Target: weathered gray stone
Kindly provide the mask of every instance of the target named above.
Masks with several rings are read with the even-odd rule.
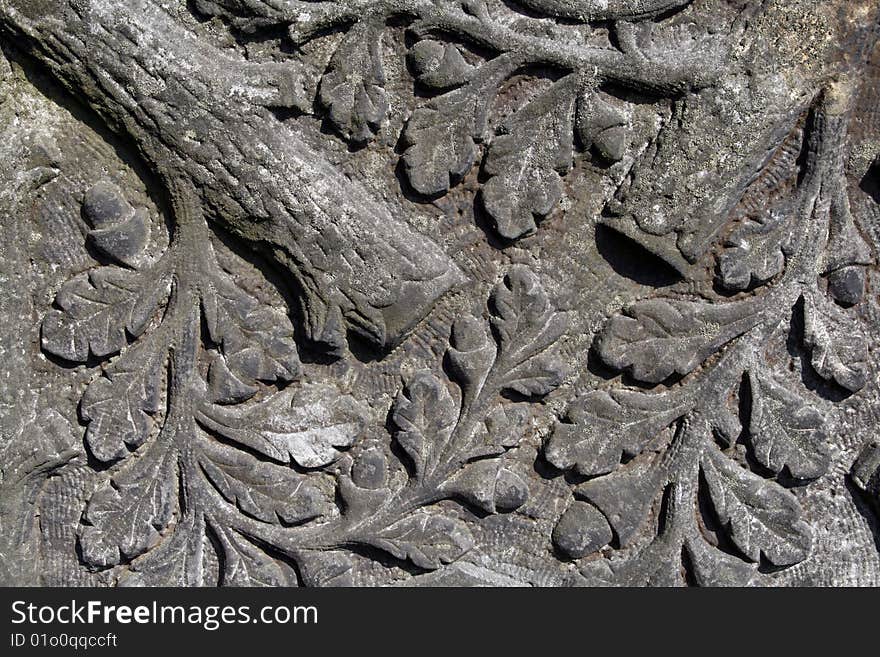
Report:
[[[60,585],[754,585],[879,585],[880,391],[875,344],[880,340],[877,251],[880,240],[880,9],[873,0],[275,0],[0,0],[0,181],[0,583]]]

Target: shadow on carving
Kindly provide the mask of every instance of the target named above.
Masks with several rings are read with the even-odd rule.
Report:
[[[676,284],[682,280],[681,274],[667,263],[632,240],[612,228],[599,224],[596,228],[596,244],[599,252],[605,260],[617,274],[638,284],[658,288],[666,287]]]
[[[805,387],[817,395],[831,402],[838,403],[852,397],[854,393],[824,379],[816,373],[811,362],[810,354],[804,347],[805,326],[803,321],[805,304],[804,299],[800,298],[795,305],[792,310],[786,348],[791,357],[799,361],[800,378]]]
[[[867,492],[862,490],[852,481],[849,476],[844,479],[844,484],[854,503],[856,509],[860,516],[864,518],[867,524],[876,547],[880,552],[880,503],[876,503],[872,500]]]

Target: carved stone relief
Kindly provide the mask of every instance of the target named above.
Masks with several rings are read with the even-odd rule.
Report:
[[[875,0],[57,0],[0,0],[0,203],[5,237],[0,244],[0,579],[5,584],[226,586],[533,585],[787,585],[880,583],[880,395],[876,351],[880,330],[877,253],[880,242],[880,11]]]

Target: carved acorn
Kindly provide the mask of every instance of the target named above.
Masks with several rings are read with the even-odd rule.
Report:
[[[360,452],[353,464],[351,474],[352,480],[358,487],[371,490],[377,490],[383,488],[386,482],[387,459],[383,450],[377,446],[372,446]]]
[[[522,506],[528,499],[528,490],[527,486],[520,476],[507,469],[500,469],[495,480],[494,491],[494,503],[495,511],[504,513],[514,511]]]
[[[456,321],[453,327],[447,359],[451,372],[462,388],[464,396],[463,404],[468,404],[483,386],[489,371],[496,358],[497,348],[489,338],[484,324],[469,316],[465,316]]]
[[[498,459],[475,461],[467,465],[443,485],[444,491],[461,499],[489,513],[502,513],[511,512],[521,507],[528,500],[528,486],[520,476],[509,469]]]
[[[85,194],[82,206],[83,215],[92,228],[88,236],[90,243],[98,252],[123,264],[133,267],[137,265],[149,239],[149,225],[147,213],[143,208],[136,209],[128,203],[120,189],[114,184],[106,180],[98,183],[89,189]]]
[[[552,533],[553,544],[560,553],[571,559],[578,559],[593,553],[608,544],[613,538],[612,530],[605,516],[593,505],[583,501],[574,501],[560,518]]]
[[[489,441],[500,448],[510,448],[520,443],[527,429],[530,418],[530,412],[521,406],[499,406],[486,417],[485,424]]]
[[[874,263],[870,248],[856,228],[847,193],[841,193],[832,206],[829,229],[829,235],[823,272],[828,276],[828,292],[842,306],[851,306],[860,303],[864,297],[866,282],[866,268]]]
[[[828,277],[828,287],[830,295],[843,306],[853,306],[863,301],[866,285],[866,268],[862,266],[847,266],[832,272]]]
[[[458,48],[454,45],[444,44],[431,40],[423,40],[415,44],[409,54],[409,62],[413,73],[420,84],[435,90],[447,89],[461,85],[466,81],[472,71],[473,67],[466,62]]]
[[[623,159],[629,142],[630,130],[627,117],[624,112],[607,101],[594,92],[588,92],[579,99],[576,125],[581,143],[586,148],[593,148],[596,153],[609,162],[617,162]]]

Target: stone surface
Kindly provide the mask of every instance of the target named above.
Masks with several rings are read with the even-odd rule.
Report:
[[[877,246],[880,242],[880,10],[873,0],[293,0],[0,0],[0,181],[0,584],[313,586],[446,585],[880,585],[880,398]]]

